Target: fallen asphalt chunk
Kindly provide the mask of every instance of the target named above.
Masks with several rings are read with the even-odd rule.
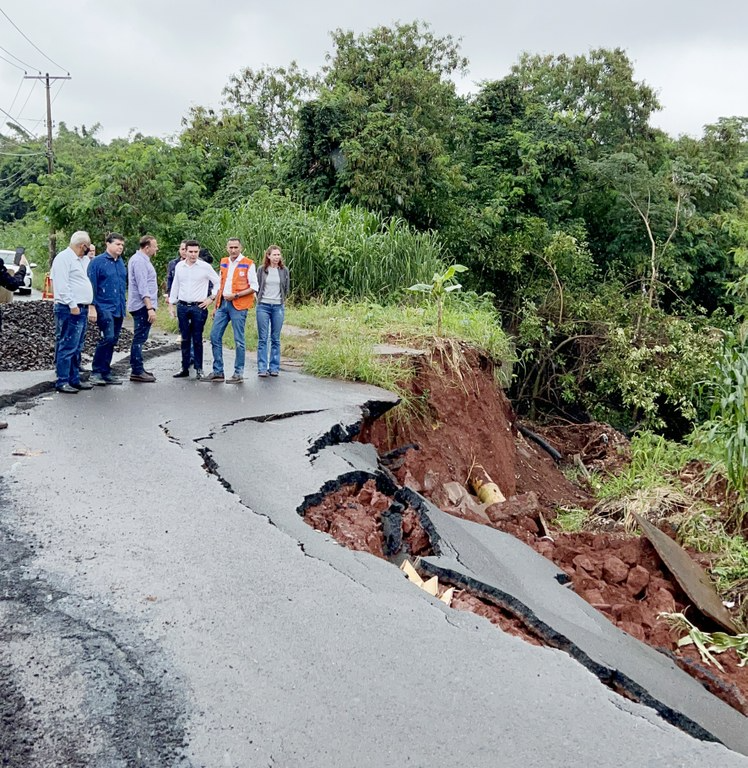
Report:
[[[461,586],[489,595],[521,618],[552,646],[565,650],[611,687],[655,709],[664,719],[700,739],[715,740],[736,751],[748,755],[748,721],[743,715],[711,694],[697,681],[677,666],[671,659],[624,632],[572,591],[564,587],[565,575],[551,562],[511,535],[448,515],[414,492],[405,490],[436,530],[440,555],[421,559],[420,564],[424,571]]]

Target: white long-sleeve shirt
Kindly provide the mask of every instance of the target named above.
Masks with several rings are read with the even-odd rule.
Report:
[[[180,261],[176,266],[169,298],[170,304],[175,304],[179,301],[190,302],[203,302],[209,295],[209,287],[212,282],[212,293],[217,292],[220,284],[220,277],[212,267],[205,261],[199,259],[191,265],[187,260]]]
[[[86,257],[80,257],[69,247],[56,255],[53,261],[50,273],[54,291],[54,301],[74,309],[80,304],[89,305],[93,300],[93,289],[87,273],[87,267],[90,260]]]

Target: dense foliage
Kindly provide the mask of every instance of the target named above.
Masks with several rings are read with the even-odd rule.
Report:
[[[50,225],[63,237],[85,227],[99,244],[109,229],[125,233],[129,249],[140,234],[150,231],[161,239],[160,270],[183,236],[198,236],[217,255],[229,235],[240,234],[255,257],[271,242],[280,244],[294,269],[296,298],[400,300],[409,285],[427,282],[454,262],[466,265],[465,290],[491,295],[505,330],[516,340],[518,364],[512,391],[519,409],[554,410],[570,417],[600,417],[629,430],[641,425],[681,436],[709,416],[709,406],[696,396],[729,363],[716,340],[735,332],[744,315],[748,259],[748,207],[746,203],[748,117],[724,117],[695,137],[672,138],[650,124],[660,106],[653,86],[637,81],[626,51],[599,49],[580,56],[523,54],[511,71],[481,83],[475,93],[460,97],[451,78],[468,66],[455,38],[435,36],[427,25],[417,22],[376,28],[364,34],[335,29],[325,67],[310,74],[291,61],[287,67],[242,69],[227,82],[221,109],[192,108],[172,141],[137,135],[103,144],[92,130],[60,127],[55,142],[55,172],[48,177],[43,144],[12,124],[0,133],[0,247],[25,244],[39,263],[45,260],[44,234]]]

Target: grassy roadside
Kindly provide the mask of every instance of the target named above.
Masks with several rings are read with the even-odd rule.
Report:
[[[425,348],[434,337],[436,326],[436,310],[412,299],[406,304],[385,306],[367,301],[312,302],[286,306],[285,329],[302,329],[299,333],[284,333],[282,340],[282,353],[284,357],[300,361],[304,371],[314,375],[368,383],[403,394],[400,384],[407,376],[407,369],[396,357],[377,354],[375,346],[385,344],[413,348]],[[468,295],[450,302],[445,310],[443,335],[449,338],[465,341],[482,348],[492,357],[504,363],[503,371],[509,371],[514,357],[512,344],[500,327],[499,319],[487,301],[480,297]],[[161,305],[158,310],[158,326],[169,333],[178,333],[177,320],[169,317],[167,308]],[[257,348],[257,334],[253,311],[249,312],[245,342],[249,351]],[[226,332],[223,343],[229,348],[233,347],[232,333]],[[207,339],[213,324],[210,316],[204,333]]]

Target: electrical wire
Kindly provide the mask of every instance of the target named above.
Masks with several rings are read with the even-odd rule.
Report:
[[[10,192],[19,189],[29,183],[29,178],[33,173],[33,168],[24,169],[24,178],[19,177],[13,183],[5,183],[6,180],[3,179],[3,192]]]
[[[1,107],[0,108],[0,112],[1,112],[7,116],[11,121],[16,122],[17,122],[16,118],[15,118],[8,112]]]
[[[45,155],[48,153],[45,151],[39,152],[17,153],[12,153],[4,152],[0,151],[0,156],[17,157],[27,157],[41,155]]]
[[[62,89],[66,83],[68,81],[62,80],[61,80],[56,92],[52,97],[51,102],[51,104],[54,104]]]
[[[12,112],[14,106],[24,82],[24,81],[23,77],[20,82],[17,90],[12,102],[8,110],[10,112]]]
[[[22,119],[21,117],[28,103],[33,92],[39,81],[33,79],[31,87],[24,103],[20,110],[18,112],[18,120]]]
[[[21,181],[21,177],[28,175],[32,170],[31,166],[26,168],[22,168],[9,176],[1,179],[5,185],[11,185],[17,181]]]
[[[25,70],[20,66],[14,62],[0,55],[0,59],[10,64],[25,73],[26,70]],[[1,49],[4,50],[6,49]]]
[[[67,72],[67,70],[52,59],[30,40],[27,36],[12,20],[2,8],[0,8],[0,12],[22,36],[26,41],[46,59],[60,69]]]
[[[25,130],[19,124],[20,121],[5,110],[0,106],[0,111],[4,114],[11,120],[13,124],[17,125],[21,130]],[[19,156],[25,156],[26,152],[25,154]],[[1,153],[4,154],[9,154],[7,153]]]
[[[28,69],[29,69],[41,72],[37,68],[30,65],[25,62],[18,57],[10,51],[0,45],[0,49],[6,53],[10,56]],[[13,64],[17,67],[18,65]],[[8,63],[13,63],[12,61]]]

